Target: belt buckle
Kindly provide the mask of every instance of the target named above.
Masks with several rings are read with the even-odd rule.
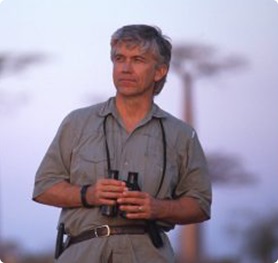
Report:
[[[94,233],[96,237],[106,237],[110,236],[111,232],[111,230],[109,226],[110,225],[103,225],[99,226],[98,225],[95,229],[94,227]],[[99,235],[98,232],[99,229],[104,229],[102,228],[106,228],[107,232],[105,235]]]

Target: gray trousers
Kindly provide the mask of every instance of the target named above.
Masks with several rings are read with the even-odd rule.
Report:
[[[137,235],[117,235],[106,237],[95,238],[72,245],[63,252],[55,262],[58,263],[145,263],[149,262],[154,263],[175,263],[175,256],[167,235],[163,233],[162,236],[164,242],[164,246],[158,249],[154,247],[148,235],[149,234]]]

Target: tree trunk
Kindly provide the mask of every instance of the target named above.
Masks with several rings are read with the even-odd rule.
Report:
[[[187,263],[195,263],[199,262],[202,256],[201,245],[201,230],[199,224],[191,224],[193,225],[181,226],[181,239],[179,257],[179,262],[182,263],[186,262]],[[193,101],[192,78],[190,74],[185,73],[183,77],[184,99],[184,121],[190,125],[194,127],[194,119],[193,110],[194,112]]]

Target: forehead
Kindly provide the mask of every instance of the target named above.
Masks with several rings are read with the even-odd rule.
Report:
[[[132,55],[136,56],[136,55],[140,56],[151,57],[155,58],[155,56],[151,49],[150,48],[146,48],[143,46],[139,44],[131,42],[118,42],[113,48],[113,54],[116,55],[121,54]]]

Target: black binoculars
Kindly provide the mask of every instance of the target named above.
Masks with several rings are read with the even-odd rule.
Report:
[[[153,244],[156,248],[159,248],[163,246],[163,240],[160,234],[160,230],[155,221],[151,220],[152,221],[148,220],[147,223],[148,232],[151,240]],[[126,217],[126,212],[122,211],[119,211],[117,205],[110,206],[106,205],[105,205],[101,207],[101,211],[102,215],[110,217],[116,217],[118,214],[124,218]],[[138,173],[136,172],[129,172],[127,181],[125,181],[127,188],[131,191],[141,191],[141,190],[138,184]],[[111,170],[110,172],[109,170],[109,178],[119,180],[119,171],[115,170]]]
[[[130,192],[131,191],[140,191],[140,188],[138,184],[138,173],[136,172],[129,172],[128,175],[127,181],[125,181],[126,185]],[[105,206],[101,206],[101,211],[102,215],[110,217],[114,217],[118,215],[118,211],[122,217],[125,217],[125,212],[119,211],[117,205],[110,206],[108,205],[103,205]],[[108,178],[119,180],[119,171],[115,170],[111,170],[110,169]]]

